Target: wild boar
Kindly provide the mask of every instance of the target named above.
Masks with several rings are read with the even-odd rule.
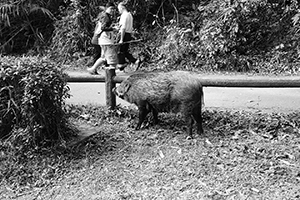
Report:
[[[149,112],[153,113],[154,124],[158,123],[158,112],[172,112],[176,113],[180,112],[189,126],[189,133],[192,138],[192,127],[195,120],[196,122],[198,135],[203,133],[201,112],[203,103],[204,95],[202,86],[199,79],[196,74],[184,71],[172,71],[170,72],[157,72],[139,73],[133,74],[123,81],[120,85],[113,89],[114,92],[118,97],[136,105],[139,111],[139,120],[136,129],[140,129],[141,126],[146,116]]]

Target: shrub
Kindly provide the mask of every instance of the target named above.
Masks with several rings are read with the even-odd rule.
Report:
[[[281,55],[283,63],[279,63],[285,68],[287,58],[290,56],[282,51],[291,51],[292,44],[287,44],[293,41],[290,37],[292,34],[292,17],[294,16],[294,23],[298,19],[295,15],[299,5],[296,1],[292,1],[281,3],[262,0],[256,1],[244,1],[234,0],[228,1],[210,0],[193,6],[193,11],[188,13],[180,14],[176,21],[172,20],[170,24],[164,27],[165,31],[165,35],[161,46],[159,52],[165,59],[165,63],[168,67],[177,68],[203,68],[210,70],[243,71],[256,70],[257,61],[251,58],[256,55],[265,55],[269,52],[274,56]],[[276,48],[282,46],[286,48]],[[265,61],[263,56],[261,61]],[[282,57],[285,53],[286,57]],[[295,61],[290,59],[288,61]]]
[[[70,13],[66,16],[62,17],[59,21],[55,22],[55,29],[52,40],[50,54],[52,58],[60,62],[64,63],[68,60],[73,60],[79,57],[83,53],[87,51],[86,49],[89,45],[87,44],[89,40],[87,34],[79,26],[76,22],[77,16],[75,12],[69,11]]]
[[[0,132],[2,137],[9,136],[14,137],[16,133],[23,132],[23,134],[29,142],[36,142],[41,143],[50,141],[52,142],[67,137],[64,132],[64,129],[67,128],[67,121],[65,117],[63,108],[65,98],[69,97],[68,90],[65,79],[66,77],[62,70],[47,60],[36,57],[28,59],[29,58],[10,58],[2,57],[0,65],[1,70],[0,83]],[[17,130],[24,130],[22,131],[15,131]]]
[[[46,3],[45,1],[33,1],[11,0],[2,0],[0,4],[0,36],[0,53],[20,53],[25,52],[31,49],[35,50],[40,53],[43,52],[44,48],[48,45],[52,34],[53,28],[54,15],[48,8],[52,7],[54,8],[59,5],[60,1]]]

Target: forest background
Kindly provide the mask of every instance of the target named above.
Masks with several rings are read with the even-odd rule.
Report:
[[[148,70],[159,69],[167,70],[180,69],[202,71],[227,71],[271,74],[278,74],[282,73],[295,74],[299,73],[299,47],[300,13],[298,0],[192,0],[188,1],[182,0],[126,0],[127,4],[134,17],[135,37],[143,41],[134,45],[134,51],[144,62],[143,67]],[[108,2],[103,0],[6,0],[0,4],[0,47],[2,55],[34,55],[43,56],[56,61],[58,65],[65,64],[85,68],[92,53],[92,47],[90,42],[95,24],[94,20],[100,12],[100,7]]]

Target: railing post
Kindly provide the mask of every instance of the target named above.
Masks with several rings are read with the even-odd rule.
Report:
[[[116,97],[112,90],[116,85],[116,84],[113,79],[114,76],[116,76],[115,68],[113,68],[107,67],[105,70],[105,80],[106,98],[106,106],[110,109],[112,110],[115,109],[116,103]]]

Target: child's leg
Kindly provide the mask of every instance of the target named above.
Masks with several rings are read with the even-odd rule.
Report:
[[[97,59],[97,60],[92,67],[88,68],[87,71],[92,74],[97,74],[97,68],[100,66],[105,64],[106,62],[107,61],[103,58],[101,57]]]

